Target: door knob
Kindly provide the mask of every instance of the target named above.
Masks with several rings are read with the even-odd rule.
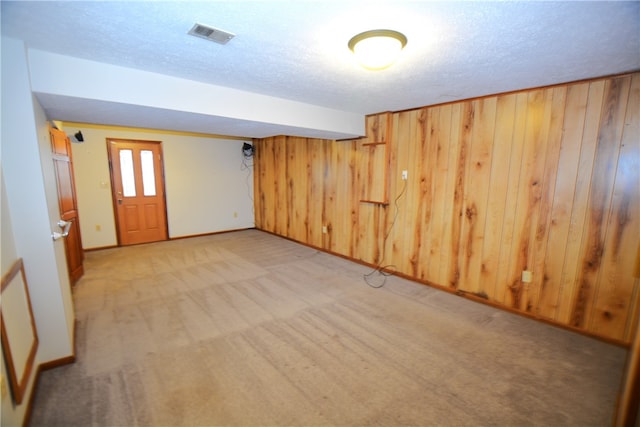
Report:
[[[52,232],[52,237],[54,241],[63,238],[67,237],[69,234],[72,221],[65,221],[61,219],[57,223],[58,226],[63,229],[63,233],[56,232]]]

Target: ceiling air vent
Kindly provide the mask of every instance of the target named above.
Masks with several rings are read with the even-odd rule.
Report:
[[[232,39],[236,35],[231,33],[215,28],[196,23],[188,33],[189,34],[198,37],[206,39],[221,44],[225,44]]]

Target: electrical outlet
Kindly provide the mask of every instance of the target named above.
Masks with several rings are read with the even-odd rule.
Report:
[[[322,228],[322,232],[323,234],[327,234],[328,232],[327,226],[325,225],[323,225]]]
[[[95,230],[97,231],[101,231],[101,225],[97,224],[95,226]]]
[[[408,172],[407,170],[403,170],[402,173],[402,180],[407,180],[408,178]]]
[[[531,283],[532,281],[532,272],[530,271],[524,270],[526,271],[522,271],[522,282],[527,283]]]

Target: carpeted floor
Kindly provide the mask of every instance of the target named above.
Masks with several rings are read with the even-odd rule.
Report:
[[[31,426],[362,426],[369,425],[392,426],[610,426],[626,353],[621,348],[511,314],[396,277],[388,277],[384,287],[374,290],[362,278],[371,269],[253,229],[231,233],[87,253],[84,276],[74,289],[77,318],[77,363],[42,373],[33,406]]]

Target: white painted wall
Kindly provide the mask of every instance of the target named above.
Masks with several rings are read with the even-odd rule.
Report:
[[[0,167],[0,187],[1,191],[0,208],[0,266],[1,274],[4,275],[18,258],[15,246],[15,242],[13,234],[11,215],[9,209],[4,180],[2,171]]]
[[[9,210],[8,202],[2,170],[0,168],[0,185],[1,189],[0,210],[0,266],[2,277],[6,274],[14,263],[18,258],[13,233],[11,217]],[[8,382],[8,375],[3,353],[0,351],[0,362],[2,366],[1,399],[0,425],[5,426],[22,425],[26,410],[26,405],[22,404],[17,406],[14,405],[10,394]],[[26,396],[32,394],[35,375],[33,375],[27,386]]]
[[[252,169],[243,168],[242,145],[244,141],[170,132],[64,124],[64,131],[69,135],[81,130],[84,137],[84,143],[72,145],[82,240],[85,249],[113,246],[117,244],[114,212],[108,163],[107,138],[162,141],[169,235],[172,238],[254,227],[253,202],[253,182]]]
[[[67,357],[73,354],[72,342],[73,310],[68,281],[61,280],[65,275],[59,269],[66,259],[60,257],[62,242],[54,243],[51,237],[52,226],[57,220],[57,214],[51,218],[50,209],[55,209],[46,202],[51,199],[50,170],[43,170],[45,159],[41,159],[42,130],[46,123],[42,108],[33,98],[29,78],[26,48],[23,42],[2,36],[1,43],[1,96],[2,100],[1,129],[2,208],[0,212],[2,216],[2,274],[6,273],[5,268],[19,257],[23,258],[39,341],[36,363],[48,362]],[[32,391],[33,378],[31,378],[23,405],[15,406],[5,399],[11,399],[5,389],[6,381],[2,381],[2,425],[21,425],[25,414],[26,403]]]
[[[253,168],[243,170],[242,146],[245,141],[189,137],[165,139],[164,154],[170,237],[185,236],[219,231],[254,227],[253,202]]]

